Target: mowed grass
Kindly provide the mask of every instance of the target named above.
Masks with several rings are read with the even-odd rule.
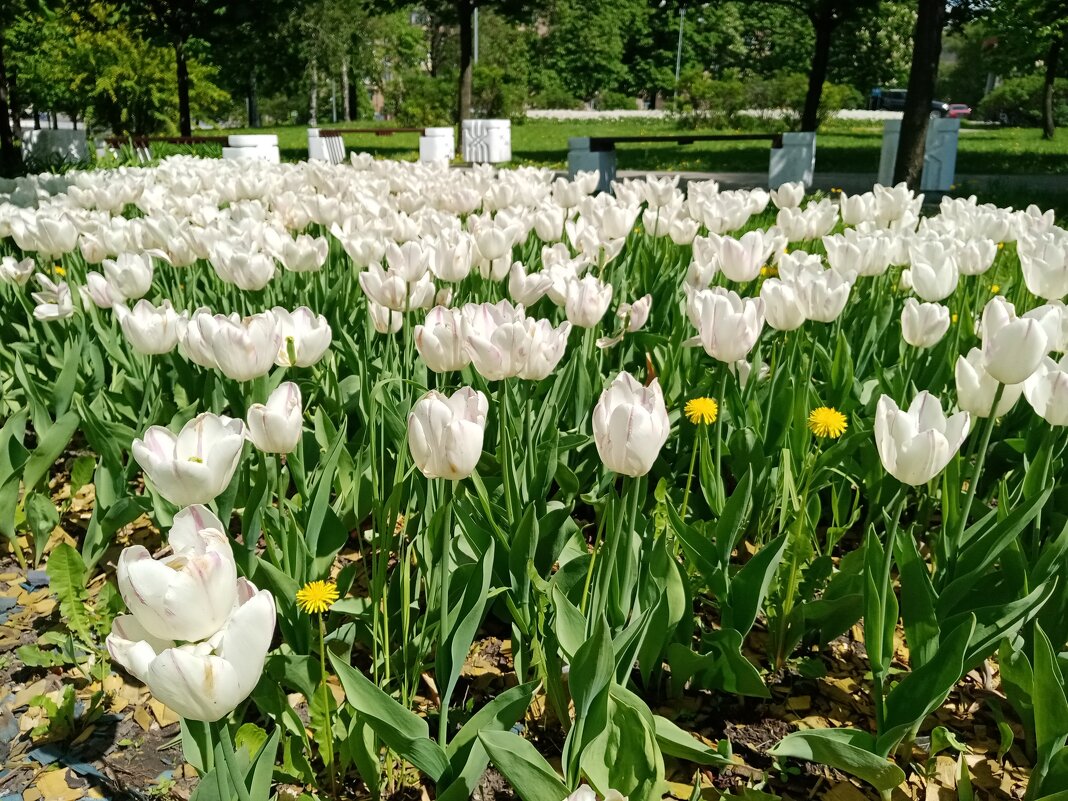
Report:
[[[1039,129],[967,127],[961,133],[957,166],[958,174],[1005,175],[1013,174],[1068,175],[1068,131],[1062,131],[1051,141],[1043,140]],[[769,144],[758,141],[700,142],[691,145],[663,144],[625,144],[618,147],[618,168],[712,172],[761,172],[767,170]],[[514,163],[565,168],[569,136],[660,135],[696,133],[669,120],[574,121],[528,120],[511,128]],[[873,173],[877,172],[882,136],[881,125],[836,122],[826,125],[817,138],[817,173]],[[380,158],[411,160],[418,158],[418,133],[386,134],[363,133],[343,135],[349,151],[368,151]],[[306,126],[285,126],[276,128],[227,130],[231,133],[277,133],[284,160],[301,160],[307,157]],[[323,127],[390,128],[394,123],[371,121],[320,125]],[[719,129],[698,131],[702,133],[739,133],[743,131]],[[771,121],[761,131],[770,133],[779,129]]]

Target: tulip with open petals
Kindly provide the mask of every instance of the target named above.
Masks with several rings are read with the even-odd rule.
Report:
[[[593,414],[593,428],[596,447],[602,461],[608,470],[632,477],[642,476],[648,473],[667,439],[670,429],[670,425],[660,385],[656,379],[646,388],[628,373],[622,371],[601,395]]]
[[[132,300],[140,298],[146,294],[151,287],[154,271],[151,257],[145,254],[137,254],[127,253],[119,255],[116,259],[104,259],[102,263],[103,275],[111,289],[123,298]]]
[[[303,421],[302,397],[298,386],[292,382],[282,382],[269,396],[266,404],[254,403],[249,407],[246,419],[248,439],[262,452],[283,454],[292,452],[300,441]]]
[[[436,391],[429,392],[418,400],[408,416],[408,442],[414,463],[427,478],[462,479],[472,474],[482,453],[488,404],[485,394],[468,387],[462,387],[450,396]]]
[[[244,578],[237,581],[237,603],[226,625],[206,640],[178,645],[173,640],[156,637],[149,633],[134,615],[121,615],[114,620],[107,644],[112,659],[148,686],[154,697],[185,719],[212,722],[223,718],[248,697],[260,679],[267,653],[274,635],[276,614],[273,596],[268,591],[260,591]]]
[[[160,426],[152,426],[145,432],[144,439],[134,439],[132,447],[133,456],[161,496],[179,507],[197,503],[208,503],[223,492],[229,484],[238,464],[244,440],[244,426],[242,421],[207,413],[203,413],[185,424],[178,435]]]
[[[1068,425],[1068,356],[1064,356],[1058,362],[1046,356],[1023,386],[1025,397],[1036,413],[1052,425],[1063,426]]]
[[[155,559],[145,547],[136,545],[125,548],[120,555],[116,573],[119,590],[129,610],[148,633],[157,638],[188,641],[204,640],[216,633],[227,621],[237,600],[237,577],[236,566],[228,539],[218,518],[204,506],[193,505],[183,509],[175,516],[168,538],[173,552],[171,556]]]
[[[909,345],[919,348],[934,347],[944,336],[950,327],[950,313],[947,307],[934,303],[921,303],[911,297],[906,300],[901,317],[902,337]]]
[[[319,361],[332,343],[332,330],[325,317],[314,313],[308,307],[302,306],[291,312],[281,307],[276,307],[271,310],[280,339],[275,364],[280,366],[297,367],[308,367]]]
[[[73,301],[69,285],[65,282],[54,282],[45,275],[38,273],[36,279],[42,291],[31,293],[31,297],[37,304],[33,312],[34,319],[45,322],[50,322],[68,318],[72,316],[74,312]]]
[[[569,322],[578,327],[591,328],[599,323],[611,302],[613,291],[613,285],[600,281],[595,275],[587,275],[582,278],[571,281],[567,286],[565,302],[565,312]]]
[[[955,369],[955,377],[959,407],[976,417],[985,418],[990,417],[993,403],[999,383],[996,379],[988,374],[983,364],[983,354],[979,348],[972,348],[967,355],[958,357]],[[1014,406],[1023,390],[1024,384],[1006,384],[993,417],[1001,417]]]
[[[0,260],[0,282],[22,286],[26,284],[35,271],[36,264],[33,258],[25,258],[20,261],[10,256],[3,256]]]
[[[554,329],[549,320],[535,320],[528,318],[525,322],[528,339],[526,363],[518,370],[517,377],[529,380],[541,380],[547,377],[556,367],[564,354],[571,325],[567,320]]]
[[[1004,384],[1014,384],[1023,382],[1032,374],[1049,350],[1048,338],[1040,320],[1024,317],[1017,317],[1014,305],[999,296],[989,301],[984,309],[982,317],[982,346],[985,370],[994,378]]]
[[[939,474],[958,451],[969,431],[970,419],[968,412],[958,412],[947,419],[937,398],[924,390],[916,396],[907,411],[901,410],[889,396],[883,395],[878,402],[874,431],[878,453],[885,469],[899,481],[914,486],[924,484]]]

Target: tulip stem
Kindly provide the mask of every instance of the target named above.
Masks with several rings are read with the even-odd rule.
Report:
[[[694,443],[692,449],[690,462],[686,480],[681,508],[680,519],[685,523],[692,479],[695,467],[697,453],[699,447],[698,443]]]
[[[220,721],[218,728],[218,738],[223,755],[225,764],[239,801],[251,801],[248,789],[237,762],[234,746],[229,733],[228,727],[225,721]],[[256,755],[250,754],[250,759]]]
[[[440,566],[441,576],[439,584],[440,590],[439,612],[440,616],[439,648],[445,648],[449,632],[448,619],[451,571],[450,560],[450,550],[452,530],[452,505],[456,481],[447,481],[444,485],[444,519],[441,531],[441,557]],[[447,685],[441,689],[439,725],[439,743],[443,749],[447,742],[450,695]]]
[[[511,449],[509,445],[510,427],[510,415],[507,386],[507,379],[502,379],[499,383],[498,391],[499,421],[498,432],[501,455],[501,468],[506,509],[510,526],[514,525],[516,521],[514,510],[513,485],[514,481]]]
[[[336,773],[333,750],[333,742],[332,719],[330,708],[329,688],[327,681],[328,677],[326,665],[327,657],[325,649],[325,614],[321,612],[318,616],[318,625],[323,711],[327,731],[324,739],[326,744],[326,753],[325,766],[329,775],[333,797],[338,799]]]
[[[1005,384],[999,382],[994,397],[976,458],[976,463],[969,482],[968,492],[960,514],[960,519],[952,543],[952,549],[949,555],[949,560],[951,564],[955,562],[957,554],[962,546],[970,512],[976,493],[978,483],[983,469],[993,430],[996,423],[996,412],[1005,388]]]

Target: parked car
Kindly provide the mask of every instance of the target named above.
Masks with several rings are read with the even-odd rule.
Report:
[[[951,118],[962,118],[970,116],[972,113],[972,109],[967,105],[958,103],[956,104],[950,104],[947,116]]]
[[[904,110],[908,91],[904,89],[878,89],[873,91],[871,98],[871,108],[896,111]],[[931,100],[931,116],[937,116],[942,117],[949,116],[950,104],[941,100]]]

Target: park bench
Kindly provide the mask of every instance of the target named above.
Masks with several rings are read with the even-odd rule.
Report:
[[[815,155],[815,133],[785,133],[779,133],[638,135],[569,137],[568,168],[572,178],[578,171],[597,171],[599,175],[598,190],[607,192],[616,174],[616,146],[620,144],[639,143],[670,143],[685,145],[707,141],[766,141],[770,142],[769,185],[773,188],[790,181],[802,181],[807,185],[811,184]]]
[[[309,129],[309,153],[310,157],[326,161],[332,164],[339,164],[344,162],[346,158],[346,150],[342,136],[346,134],[373,134],[377,136],[390,136],[403,133],[423,133],[424,128],[402,127],[396,128],[357,128]],[[318,151],[313,142],[314,138],[321,140]]]

